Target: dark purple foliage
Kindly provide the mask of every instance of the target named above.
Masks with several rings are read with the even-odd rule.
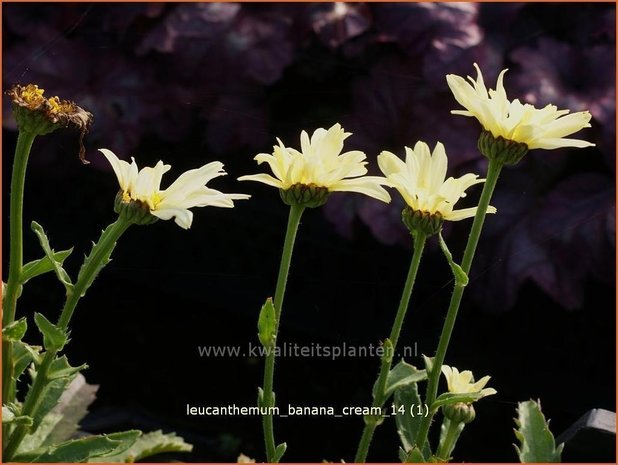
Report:
[[[365,3],[255,4],[233,3],[22,4],[10,3],[3,6],[4,36],[4,84],[36,82],[50,93],[71,99],[95,114],[95,123],[87,139],[89,156],[97,147],[105,146],[126,157],[146,147],[187,145],[198,153],[213,151],[219,158],[232,157],[249,171],[255,153],[270,150],[276,135],[296,142],[299,131],[340,122],[352,133],[348,146],[366,151],[371,172],[376,173],[375,158],[384,149],[401,155],[420,138],[433,146],[437,140],[444,142],[450,160],[449,173],[456,176],[470,170],[482,174],[486,165],[475,147],[479,129],[477,121],[449,114],[458,106],[446,85],[445,74],[476,75],[471,63],[477,62],[491,86],[502,68],[509,68],[505,82],[509,96],[541,106],[551,102],[564,109],[592,111],[592,128],[581,134],[598,145],[587,150],[533,151],[517,168],[505,170],[493,202],[500,211],[489,218],[473,273],[477,284],[472,292],[485,307],[498,310],[512,306],[523,283],[531,281],[568,309],[582,304],[585,280],[612,276],[614,251],[615,93],[615,8],[613,4],[449,3]],[[323,211],[342,235],[353,237],[361,221],[379,241],[409,247],[409,235],[399,220],[402,203],[395,192],[390,206],[359,195],[334,194]],[[3,104],[4,128],[15,129],[6,98]],[[471,221],[456,225],[463,238]],[[467,200],[473,203],[480,189],[475,189]],[[452,245],[457,257],[462,243]]]

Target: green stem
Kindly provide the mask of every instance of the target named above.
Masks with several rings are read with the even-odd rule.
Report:
[[[397,312],[391,331],[389,340],[392,344],[392,349],[393,353],[385,355],[382,360],[377,382],[377,388],[373,400],[372,407],[382,407],[386,400],[385,393],[388,374],[391,368],[393,354],[396,348],[401,331],[408,308],[410,299],[426,241],[426,235],[420,232],[415,232],[414,250],[408,273]],[[361,463],[365,462],[367,456],[374,432],[379,423],[379,419],[370,417],[365,420],[365,426],[359,444],[355,458],[355,463]]]
[[[79,300],[85,293],[93,278],[105,264],[106,259],[120,237],[131,224],[121,216],[111,226],[107,228],[93,248],[88,260],[86,261],[72,290],[68,295],[57,325],[64,330],[66,330]],[[34,417],[39,407],[49,380],[49,369],[58,352],[57,350],[51,350],[46,352],[43,360],[37,370],[36,376],[23,404],[22,415]],[[19,425],[9,437],[3,458],[5,462],[12,460],[22,441],[29,431],[29,426]]]
[[[3,310],[2,323],[4,327],[13,322],[15,318],[17,300],[21,292],[22,285],[20,281],[23,265],[23,201],[26,172],[29,156],[36,134],[21,130],[17,140],[12,173],[10,201],[9,224],[10,250],[9,255],[9,272],[2,304]],[[3,341],[2,392],[3,405],[15,400],[14,363],[12,356],[12,343]]]
[[[283,249],[277,280],[274,302],[275,312],[274,341],[276,341],[278,333],[284,298],[294,244],[301,217],[305,207],[301,206],[291,206],[290,209]],[[274,347],[268,349],[265,363],[262,399],[262,405],[266,407],[270,407],[274,406],[274,397],[273,390],[275,359],[275,352]],[[275,444],[273,422],[273,417],[268,408],[268,414],[263,415],[263,427],[267,461],[271,463],[275,461]]]
[[[441,368],[443,364],[455,323],[465,287],[462,283],[456,282],[449,305],[445,323],[442,330],[431,373],[428,373],[428,383],[426,399],[426,403],[431,407],[436,398]],[[464,253],[461,267],[465,273],[469,273],[481,233],[487,210],[502,168],[502,163],[490,160],[486,179]],[[428,416],[422,418],[417,439],[417,445],[422,448],[427,439],[430,424],[436,411],[432,410]]]

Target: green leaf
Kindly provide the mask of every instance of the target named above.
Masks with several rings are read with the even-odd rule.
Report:
[[[23,416],[19,415],[19,416],[15,415],[12,409],[3,404],[2,409],[2,424],[11,424],[20,425],[31,426],[34,420],[29,416]]]
[[[35,260],[24,265],[20,278],[20,282],[24,284],[31,279],[35,277],[55,270],[55,263],[62,265],[67,257],[73,252],[73,248],[66,250],[57,252],[53,252],[52,258],[46,256],[38,260]]]
[[[441,428],[438,451],[441,459],[447,462],[451,459],[451,455],[456,445],[458,439],[465,426],[465,423],[461,422],[456,425],[451,437],[449,439],[449,429],[452,423],[449,418],[444,417]]]
[[[454,404],[460,402],[466,403],[470,403],[477,400],[482,397],[480,390],[479,392],[469,393],[444,393],[437,397],[437,398],[431,406],[431,411],[435,411],[442,406],[447,405]]]
[[[97,265],[96,269],[86,281],[83,290],[81,297],[83,297],[98,275],[101,270],[111,261],[111,255],[117,243],[113,243],[105,252],[104,255],[96,259],[100,261]],[[104,243],[103,238],[111,233],[112,229],[115,227],[116,223],[112,223],[104,230],[103,230],[98,243],[93,243],[93,247],[80,268],[78,275],[78,281],[82,280],[83,273],[89,268],[90,263],[93,259],[98,245]]]
[[[35,313],[34,318],[36,324],[43,336],[44,342],[44,346],[47,351],[60,351],[68,341],[68,337],[65,331],[50,322],[46,317],[39,313]]]
[[[45,417],[58,403],[61,396],[68,386],[73,380],[77,374],[77,372],[85,367],[85,365],[76,368],[69,365],[66,357],[62,357],[53,361],[50,367],[49,374],[51,378],[47,385],[43,388],[41,398],[36,413],[33,417],[34,421],[32,429],[33,433],[38,428]],[[26,397],[26,401],[31,394],[32,391],[29,391]],[[37,374],[34,373],[33,379]]]
[[[261,309],[258,320],[258,336],[261,343],[265,348],[270,348],[274,346],[275,342],[275,337],[276,315],[273,303],[272,298],[268,298]]]
[[[424,415],[412,414],[416,412],[417,406],[422,405],[417,383],[413,383],[398,387],[394,393],[394,401],[395,411],[398,412],[395,418],[399,437],[405,453],[413,450],[416,445],[417,436],[423,416]],[[426,441],[423,448],[424,457],[427,459],[431,456],[430,443]],[[400,407],[403,407],[403,413],[400,413]]]
[[[158,454],[174,452],[192,452],[193,446],[187,443],[180,437],[173,433],[164,434],[161,430],[152,432],[147,433],[138,438],[132,446],[123,452],[111,455],[107,455],[100,459],[92,459],[88,462],[96,462],[103,461],[109,463],[120,462],[133,463]]]
[[[439,243],[442,250],[452,271],[457,285],[462,286],[462,287],[467,285],[469,280],[467,275],[461,267],[461,266],[454,262],[452,255],[448,248],[446,243],[443,238],[441,232],[438,234],[439,238]]]
[[[543,462],[545,463],[561,461],[561,454],[564,444],[561,444],[556,448],[554,436],[549,429],[549,423],[545,418],[541,410],[540,403],[530,400],[518,404],[518,418],[514,420],[517,426],[515,434],[520,443],[520,446],[515,446],[521,463],[528,463]]]
[[[43,347],[37,346],[32,346],[21,341],[17,341],[12,343],[14,364],[14,379],[17,380],[23,373],[28,366],[34,361],[36,365],[40,363],[40,352]]]
[[[425,370],[420,370],[402,360],[388,373],[387,378],[384,396],[385,403],[397,388],[403,386],[425,380],[427,379],[427,374]],[[373,387],[373,396],[375,397],[378,387],[376,382]]]
[[[51,363],[48,374],[48,379],[52,380],[62,378],[69,378],[73,379],[78,372],[82,370],[88,368],[86,364],[81,365],[77,367],[74,367],[70,365],[65,355],[61,357],[57,358]]]
[[[428,462],[423,455],[423,454],[417,446],[415,446],[407,452],[401,448],[399,450],[399,457],[402,463],[426,463]]]
[[[25,317],[24,317],[5,326],[2,330],[2,337],[3,341],[7,341],[16,342],[21,341],[25,334],[27,329],[27,322]]]
[[[282,443],[277,446],[276,446],[274,455],[273,460],[274,463],[278,463],[280,461],[284,454],[287,448],[287,444],[286,443]]]
[[[71,438],[77,432],[81,419],[88,413],[88,407],[94,400],[98,386],[88,384],[82,374],[78,374],[62,394],[59,399],[58,403],[45,417],[36,431],[24,438],[20,451],[24,451],[36,449],[65,441]]]
[[[43,449],[28,452],[16,456],[13,461],[18,462],[30,462],[49,463],[54,462],[77,463],[86,462],[97,457],[104,457],[108,455],[121,453],[131,447],[142,433],[134,430],[120,433],[114,433],[106,435],[93,436],[72,440]]]
[[[49,241],[42,227],[37,222],[33,221],[30,226],[39,239],[40,244],[55,272],[59,280],[64,286],[68,294],[72,291],[73,285],[69,276],[62,266],[62,263],[54,259],[55,253],[49,243]]]

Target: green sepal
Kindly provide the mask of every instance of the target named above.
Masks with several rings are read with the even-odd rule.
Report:
[[[300,206],[308,208],[316,208],[324,205],[327,201],[330,194],[328,188],[322,186],[318,186],[314,184],[306,184],[298,183],[291,186],[287,189],[279,189],[280,197],[285,204],[291,206]]]
[[[441,233],[439,233],[439,243],[442,251],[452,271],[457,285],[463,287],[467,286],[469,280],[468,276],[461,267],[460,265],[454,262],[452,255],[448,248],[446,243],[443,238]]]
[[[121,453],[131,447],[136,441],[142,432],[135,430],[125,432],[96,436],[92,436],[68,441],[42,449],[25,452],[14,457],[13,462],[20,462],[53,463],[57,462],[74,463],[79,463],[86,462],[95,458],[104,458],[108,455]],[[104,462],[107,460],[100,460]]]
[[[16,320],[5,326],[2,330],[2,341],[18,342],[22,340],[27,330],[27,322],[25,316],[22,319]]]
[[[24,284],[31,279],[35,277],[55,270],[54,262],[60,264],[61,267],[65,260],[72,252],[73,248],[66,250],[57,252],[53,252],[52,258],[46,256],[40,259],[25,264],[20,275],[20,282]]]
[[[165,434],[160,430],[142,434],[131,447],[122,452],[105,456],[105,462],[112,463],[133,463],[158,454],[176,452],[192,452],[193,446],[184,441],[185,440],[174,433]],[[98,462],[101,460],[89,460],[92,462]]]
[[[262,345],[266,348],[272,348],[275,344],[276,313],[272,299],[269,297],[263,305],[259,314],[258,323],[258,337]]]
[[[397,388],[394,393],[394,401],[395,411],[399,413],[399,409],[402,405],[404,414],[398,413],[395,417],[398,435],[402,445],[404,453],[411,451],[415,448],[420,451],[416,444],[418,433],[423,416],[418,414],[412,415],[412,406],[419,406],[422,402],[418,390],[418,383],[411,383]],[[430,442],[426,440],[423,446],[423,451],[424,460],[427,460],[431,455]]]
[[[477,145],[480,152],[491,161],[494,161],[506,165],[513,165],[519,162],[529,151],[527,144],[510,140],[500,136],[496,137],[489,131],[483,130],[478,138]]]
[[[515,446],[520,462],[524,463],[545,462],[543,463],[557,462],[561,462],[561,454],[564,444],[560,444],[556,448],[554,436],[549,429],[549,421],[546,420],[541,410],[540,401],[529,400],[529,401],[519,403],[517,408],[518,418],[514,420],[518,428],[514,430],[516,436],[520,443],[520,446]]]
[[[475,401],[483,397],[481,391],[477,392],[471,393],[444,393],[438,396],[430,408],[433,413],[439,408],[443,406],[448,405],[454,404],[459,402],[466,403],[470,403]]]
[[[282,443],[277,446],[276,446],[274,454],[273,461],[274,463],[278,463],[280,461],[284,454],[287,448],[287,443]]]
[[[59,280],[64,286],[68,295],[73,290],[73,284],[68,274],[64,269],[61,262],[57,261],[54,257],[55,253],[51,247],[48,239],[41,225],[34,221],[32,221],[31,228],[38,238],[41,246],[44,252],[55,272]]]
[[[426,370],[420,370],[402,360],[388,373],[384,393],[384,401],[385,403],[395,390],[403,386],[419,382],[427,379],[427,374]],[[372,393],[375,399],[378,387],[376,382],[373,387]]]
[[[43,342],[44,348],[48,351],[60,351],[65,346],[68,341],[68,336],[66,332],[52,323],[43,315],[39,313],[35,313],[34,318],[36,324],[43,336]]]

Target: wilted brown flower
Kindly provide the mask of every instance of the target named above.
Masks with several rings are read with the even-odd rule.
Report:
[[[23,85],[15,84],[7,93],[13,104],[13,111],[20,131],[27,131],[39,135],[48,134],[61,127],[74,127],[80,131],[80,145],[79,158],[84,163],[89,163],[85,158],[85,149],[83,143],[83,138],[88,131],[94,116],[70,100],[61,100],[56,96],[49,98],[44,97],[44,90],[33,84]]]

